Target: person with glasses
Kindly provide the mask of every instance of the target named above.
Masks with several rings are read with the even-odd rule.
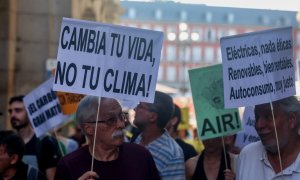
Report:
[[[64,157],[59,163],[57,167],[57,172],[55,176],[56,180],[80,179],[80,180],[97,178],[102,179],[120,179],[143,180],[153,180],[160,179],[153,158],[148,150],[140,146],[133,144],[124,142],[124,135],[123,131],[127,117],[122,111],[121,106],[117,100],[110,98],[101,97],[99,106],[99,97],[87,96],[79,102],[76,114],[76,119],[82,130],[88,140],[88,145],[82,147]],[[95,140],[94,157],[92,156],[94,140]],[[93,162],[93,171],[91,171],[92,157],[94,159]]]
[[[154,103],[149,103],[141,102],[135,109],[135,115],[134,124],[138,127],[141,132],[134,141],[134,142],[143,146],[147,148],[151,153],[153,157],[160,175],[163,180],[185,180],[185,173],[184,158],[183,151],[173,138],[169,135],[168,131],[165,129],[166,125],[171,118],[173,114],[174,110],[174,106],[172,98],[167,94],[156,90],[154,99]]]

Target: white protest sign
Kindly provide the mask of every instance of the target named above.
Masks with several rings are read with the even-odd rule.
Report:
[[[67,120],[68,116],[62,114],[61,108],[57,97],[54,91],[52,91],[53,78],[51,78],[45,82],[24,97],[23,101],[29,118],[34,129],[36,136],[39,137],[44,134],[53,129],[61,124],[66,120]]]
[[[252,106],[277,100],[294,95],[296,94],[295,85],[295,79],[293,53],[292,32],[292,27],[287,28],[282,28],[263,31],[228,37],[222,38],[221,41],[221,46],[223,69],[224,90],[225,108],[231,108],[245,106]]]
[[[243,114],[242,122],[242,126],[243,130],[238,133],[236,138],[235,145],[241,149],[248,144],[254,142],[259,141],[260,139],[255,129],[255,122],[254,107],[250,106],[248,107],[246,107]]]
[[[120,26],[65,18],[62,21],[57,60],[57,65],[53,88],[56,91],[60,91],[91,95],[102,97],[111,97],[123,100],[130,100],[136,102],[142,101],[147,102],[153,102],[161,53],[163,38],[163,32],[161,32]]]

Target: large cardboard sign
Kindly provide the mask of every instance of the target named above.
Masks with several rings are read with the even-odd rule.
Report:
[[[224,109],[224,101],[222,72],[222,68],[220,64],[217,65],[189,70],[189,75],[194,105],[197,122],[198,131],[198,135],[201,140],[222,136],[229,135],[237,132],[241,129],[241,125],[239,116],[238,109]]]
[[[69,117],[62,114],[60,104],[56,95],[54,91],[52,91],[53,78],[51,78],[45,82],[25,96],[23,100],[28,115],[33,128],[37,137],[39,137],[63,123]]]
[[[53,87],[54,91],[61,91],[82,94],[92,95],[102,97],[112,97],[123,100],[129,99],[134,102],[144,101],[153,103],[161,52],[163,39],[163,32],[133,28],[107,24],[64,18],[62,22],[58,51],[56,72]]]
[[[254,142],[259,141],[260,139],[255,129],[255,122],[254,107],[252,106],[248,106],[250,107],[246,107],[243,114],[242,122],[243,130],[239,132],[238,133],[236,138],[235,145],[241,149],[248,144]]]
[[[223,69],[224,90],[225,106],[226,108],[230,108],[248,106],[270,102],[294,95],[296,94],[295,85],[295,79],[293,53],[292,28],[282,28],[263,31],[228,37],[221,38],[221,46]]]

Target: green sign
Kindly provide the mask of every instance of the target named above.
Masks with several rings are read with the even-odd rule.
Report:
[[[224,109],[224,92],[222,74],[222,64],[201,68],[193,69],[189,70],[189,76],[191,87],[193,99],[197,122],[198,132],[198,137],[202,140],[223,136],[235,133],[241,130],[241,125],[239,116],[238,109]]]

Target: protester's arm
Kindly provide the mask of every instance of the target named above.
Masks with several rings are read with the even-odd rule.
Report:
[[[194,174],[196,167],[199,156],[198,154],[197,156],[196,156],[192,158],[191,158],[185,162],[185,166],[186,178],[187,180],[191,180]]]
[[[229,169],[228,169],[224,170],[224,172],[225,180],[235,180],[235,175],[233,171]]]
[[[91,171],[87,171],[87,172],[82,175],[82,176],[77,179],[79,180],[93,180],[99,178],[98,174],[95,172]]]
[[[48,180],[54,180],[54,177],[56,172],[56,168],[54,167],[46,169],[46,175]]]

